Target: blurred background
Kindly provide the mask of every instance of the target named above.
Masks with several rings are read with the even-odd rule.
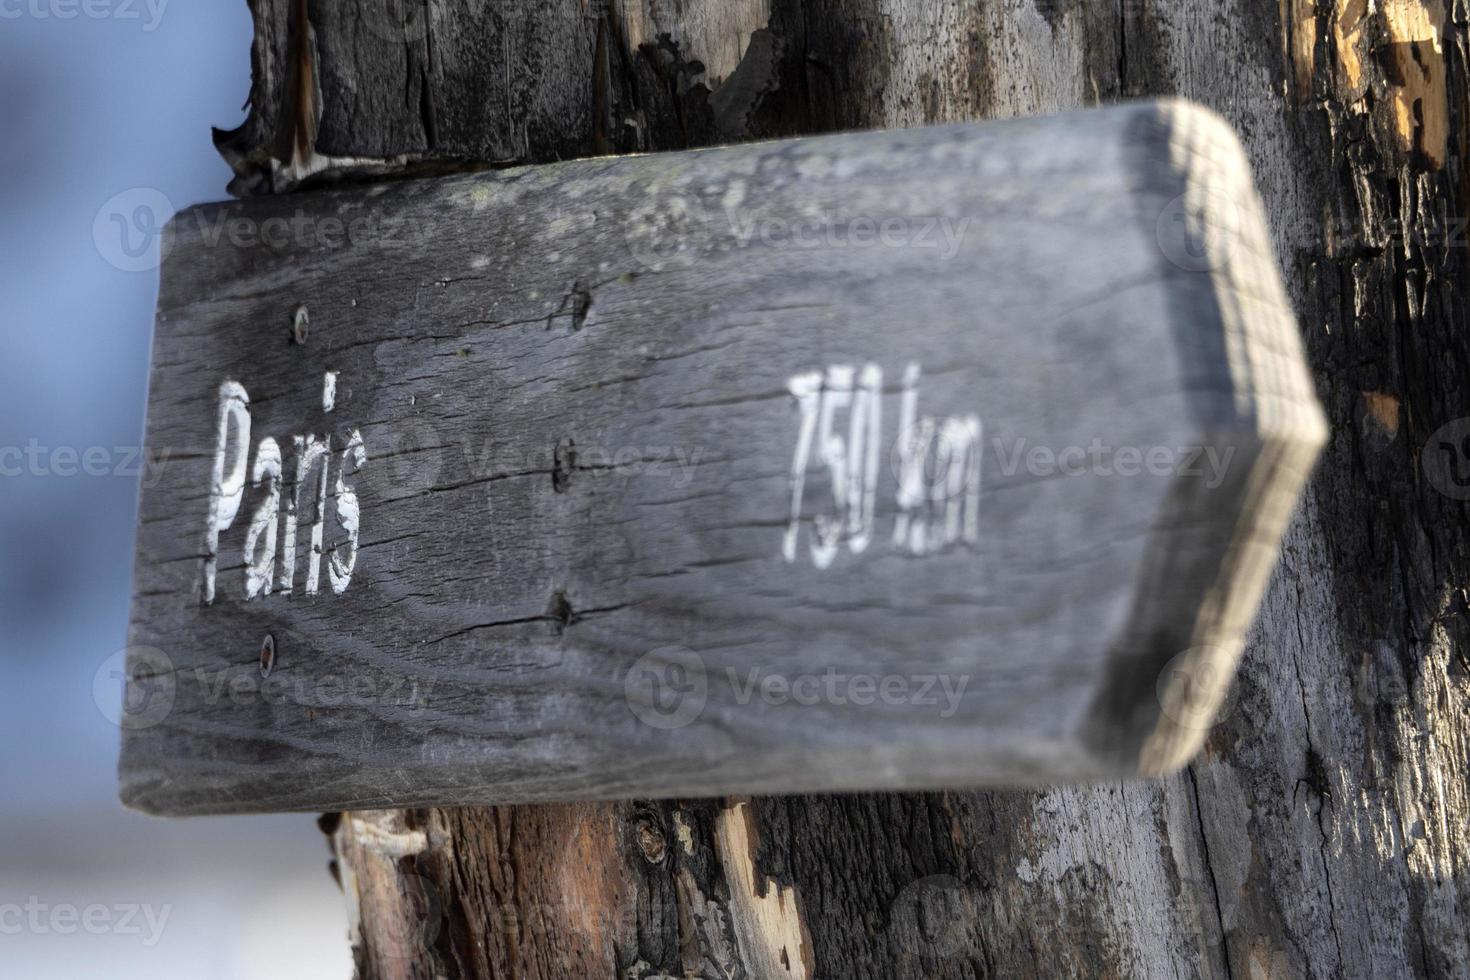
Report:
[[[210,127],[234,128],[242,121],[249,80],[251,26],[245,0],[0,0],[0,423],[0,844],[0,978],[273,978],[347,978],[351,970],[344,902],[327,869],[328,847],[310,815],[163,821],[126,812],[116,798],[118,684],[107,668],[125,644],[149,346],[157,281],[157,241],[146,232],[158,200],[177,208],[224,197],[229,174],[210,142]],[[115,214],[133,217],[130,238]]]

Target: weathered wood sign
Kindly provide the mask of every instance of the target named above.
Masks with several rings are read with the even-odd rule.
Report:
[[[1163,772],[1188,758],[1210,725],[1275,555],[1279,535],[1325,434],[1242,155],[1224,124],[1187,104],[1142,103],[1056,118],[810,139],[690,153],[600,160],[194,208],[172,221],[159,303],[146,444],[169,462],[142,498],[120,782],[125,803],[165,814],[1066,781]]]

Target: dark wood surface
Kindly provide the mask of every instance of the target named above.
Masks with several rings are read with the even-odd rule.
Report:
[[[366,978],[765,977],[961,980],[977,977],[1463,977],[1470,961],[1469,624],[1470,537],[1462,441],[1470,411],[1465,146],[1470,41],[1461,4],[1263,4],[1233,0],[1119,3],[895,0],[525,0],[358,4],[381,17],[429,12],[428,31],[370,32],[346,5],[311,3],[311,30],[287,31],[296,0],[250,0],[256,23],[250,122],[224,141],[245,190],[293,187],[302,172],[343,177],[480,165],[506,158],[504,133],[527,135],[508,155],[528,164],[602,152],[1048,113],[1148,94],[1186,96],[1219,111],[1241,136],[1263,197],[1278,263],[1333,435],[1286,539],[1229,699],[1192,764],[1170,778],[1048,788],[434,809],[348,814],[335,827],[360,976]],[[329,64],[299,94],[319,111],[321,137],[298,170],[269,159],[285,128],[291,73],[281,70],[288,37]],[[485,99],[510,78],[522,89],[518,98]],[[473,74],[429,69],[481,63]]]
[[[155,341],[147,448],[170,461],[141,501],[129,717],[121,768],[123,800],[153,813],[192,813],[1059,782],[1168,771],[1195,751],[1233,669],[1286,521],[1324,433],[1239,145],[1218,118],[1179,102],[1016,122],[840,136],[696,152],[591,161],[194,208],[172,222]],[[269,438],[280,450],[279,514],[272,506]],[[299,463],[311,444],[326,444],[325,466]]]

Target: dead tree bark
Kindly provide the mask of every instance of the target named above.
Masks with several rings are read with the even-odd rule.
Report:
[[[1250,4],[1240,0],[989,0],[963,5],[907,0],[608,0],[364,1],[252,0],[257,23],[250,119],[218,143],[237,171],[236,193],[280,192],[310,183],[817,132],[1034,113],[1147,94],[1178,94],[1212,106],[1237,126],[1250,153],[1335,437],[1291,531],[1228,712],[1195,764],[1171,780],[1027,793],[965,792],[347,814],[332,822],[361,978],[1180,976],[1299,977],[1462,977],[1470,967],[1470,788],[1466,584],[1470,561],[1463,467],[1470,466],[1470,335],[1466,331],[1467,6],[1463,0]]]

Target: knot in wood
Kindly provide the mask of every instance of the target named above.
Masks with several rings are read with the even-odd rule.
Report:
[[[666,840],[661,830],[648,821],[640,821],[635,829],[639,845],[646,859],[653,864],[660,864],[664,859],[666,852]]]

